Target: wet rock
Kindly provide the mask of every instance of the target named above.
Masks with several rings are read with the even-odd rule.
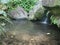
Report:
[[[40,19],[42,15],[43,14],[45,9],[44,8],[42,5],[42,0],[38,0],[40,1],[36,1],[38,2],[34,5],[33,10],[32,8],[29,12],[29,16],[28,19],[31,20],[33,20]]]
[[[23,8],[18,6],[15,10],[12,10],[8,12],[8,14],[11,18],[16,19],[22,19],[27,18],[27,13]]]

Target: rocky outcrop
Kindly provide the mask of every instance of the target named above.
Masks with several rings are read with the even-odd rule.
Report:
[[[22,7],[18,7],[14,10],[12,10],[8,12],[8,14],[11,18],[16,19],[22,19],[27,18],[27,13]]]

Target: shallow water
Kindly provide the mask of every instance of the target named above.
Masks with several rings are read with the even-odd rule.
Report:
[[[13,20],[12,23],[13,21],[13,25],[7,23],[6,27],[4,28],[6,29],[8,33],[15,35],[18,40],[24,40],[28,42],[30,43],[28,44],[24,44],[26,45],[60,45],[60,30],[59,32],[60,29],[56,28],[58,27],[54,25],[45,25],[38,22],[33,22],[26,20]],[[21,45],[23,44],[18,44]],[[35,41],[34,42],[34,40],[35,40]],[[33,43],[34,43],[35,44],[33,44]]]

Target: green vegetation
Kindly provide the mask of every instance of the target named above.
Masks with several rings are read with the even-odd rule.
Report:
[[[7,15],[6,11],[4,11],[8,8],[4,5],[2,4],[0,4],[0,33],[6,32],[4,31],[4,27],[6,24],[6,22],[11,23],[12,23]]]
[[[10,10],[14,9],[18,6],[20,6],[24,8],[28,13],[29,11],[29,10],[33,8],[33,7],[37,1],[38,0],[10,0],[7,4],[7,5],[9,9]]]
[[[54,15],[52,16],[51,17],[51,22],[59,27],[60,27],[60,16],[58,15],[59,16],[55,15]]]
[[[10,22],[9,20],[10,20],[7,15],[6,11],[5,10],[9,11],[14,9],[18,6],[21,6],[22,7],[28,12],[31,10],[37,1],[38,0],[9,0],[8,3],[5,4],[1,3],[0,4],[0,13],[3,13],[1,14],[0,15],[3,15],[1,16],[0,16],[0,21],[3,21],[1,19],[5,20],[5,21]],[[58,22],[60,15],[59,17],[60,13],[60,7],[58,6],[54,7],[52,7],[49,9],[53,15],[51,17],[51,22],[54,24],[58,25],[59,28],[59,23],[60,25],[59,20]],[[34,14],[37,16],[34,18],[41,19],[39,18],[43,15],[38,15],[41,13],[39,12],[35,12],[38,14]],[[5,23],[4,21],[2,22]],[[0,1],[1,1],[2,0],[0,0]]]
[[[1,33],[5,32],[4,29],[5,24],[6,26],[6,22],[11,23],[12,23],[8,15],[7,16],[7,11],[13,10],[14,9],[18,6],[20,6],[24,8],[28,13],[30,9],[32,9],[35,4],[37,0],[10,0],[6,3],[1,3],[1,0],[0,1],[0,31]]]
[[[58,25],[56,26],[60,27],[60,6],[54,6],[56,7],[52,7],[50,11],[51,11],[52,14],[51,19],[52,23]]]

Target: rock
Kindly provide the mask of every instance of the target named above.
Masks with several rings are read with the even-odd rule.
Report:
[[[56,7],[52,7],[51,10],[50,10],[53,15],[60,15],[60,6],[54,6]]]
[[[12,10],[8,12],[8,14],[11,18],[16,19],[22,19],[27,18],[27,13],[22,7],[18,7],[14,10]]]
[[[51,22],[56,25],[60,28],[60,15],[55,15],[51,16]]]
[[[60,6],[60,0],[42,0],[42,5],[44,6],[51,7],[58,6],[56,5]]]
[[[32,9],[29,11],[29,15],[28,19],[31,20],[36,20],[37,18],[40,19],[40,18],[44,12],[45,9],[44,8],[42,5],[42,0],[38,0],[40,1],[36,1],[38,2],[34,5],[33,9]]]

